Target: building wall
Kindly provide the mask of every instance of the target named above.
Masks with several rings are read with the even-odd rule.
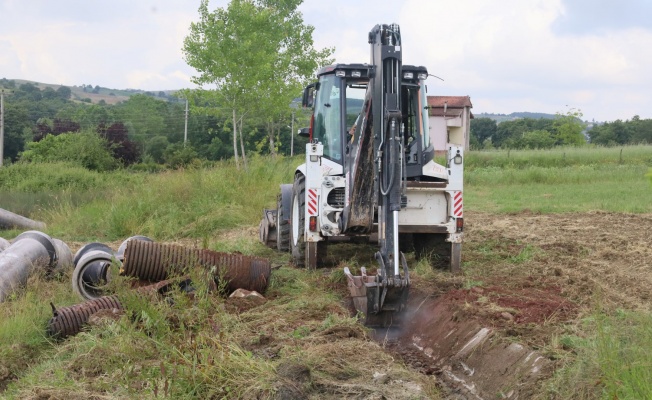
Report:
[[[465,107],[459,116],[454,116],[459,113],[459,109],[452,112],[450,116],[431,115],[429,118],[430,128],[430,137],[437,153],[446,152],[448,143],[450,143],[464,146],[465,150],[469,149],[470,135],[470,120],[471,113],[469,107]]]

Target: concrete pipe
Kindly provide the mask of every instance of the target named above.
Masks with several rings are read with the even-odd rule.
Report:
[[[75,256],[74,262],[75,266],[73,273],[72,280],[73,290],[84,299],[88,300],[98,298],[104,295],[106,285],[110,282],[111,278],[110,266],[114,263],[122,264],[117,259],[115,253],[107,246],[100,243],[89,243],[80,249]]]
[[[27,229],[45,229],[46,225],[42,222],[33,220],[14,213],[0,208],[0,227],[12,228]]]
[[[11,243],[7,240],[1,237],[0,238],[0,252],[4,251],[5,249],[9,247]]]
[[[56,250],[57,258],[56,264],[52,270],[52,274],[55,275],[61,273],[63,273],[71,268],[73,264],[73,255],[71,250],[67,244],[59,239],[53,238],[52,240],[54,244]]]
[[[30,274],[36,267],[44,267],[50,271],[56,267],[58,258],[57,252],[57,248],[53,240],[47,234],[37,231],[27,231],[16,237],[11,245],[0,254],[0,302],[2,302],[12,293],[20,287],[25,285]]]

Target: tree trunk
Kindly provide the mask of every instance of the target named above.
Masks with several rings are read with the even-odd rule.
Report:
[[[236,166],[239,170],[239,162],[237,144],[237,127],[236,112],[235,108],[232,110],[233,114],[233,142],[234,154],[236,165]]]
[[[239,129],[240,133],[240,138],[241,152],[244,164],[244,169],[248,171],[248,167],[246,155],[244,145],[243,138],[243,134],[242,130],[243,122],[244,115],[242,116],[240,120],[240,125]]]
[[[275,143],[274,144],[275,131],[273,121],[267,123],[268,127],[269,146],[270,154],[274,157],[276,156]]]

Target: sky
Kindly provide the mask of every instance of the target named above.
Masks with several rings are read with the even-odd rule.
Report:
[[[428,78],[428,95],[467,95],[471,97],[474,113],[508,113],[523,111],[553,113],[579,109],[586,120],[607,121],[631,119],[635,115],[652,119],[652,0],[465,0],[305,0],[300,7],[305,23],[315,26],[315,48],[334,47],[337,62],[369,62],[368,32],[377,23],[398,23],[401,27],[404,64],[425,65],[430,73],[442,79]],[[46,83],[70,85],[88,84],[117,89],[169,90],[193,87],[190,78],[198,73],[184,62],[182,47],[191,22],[198,19],[199,0],[0,0],[0,78],[33,80]],[[227,0],[210,0],[210,9],[227,6]]]

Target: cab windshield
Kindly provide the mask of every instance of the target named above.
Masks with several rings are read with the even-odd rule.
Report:
[[[343,159],[343,134],[353,126],[362,108],[367,86],[365,81],[346,81],[332,74],[321,76],[319,86],[317,91],[314,114],[313,138],[323,144],[324,156],[334,161],[341,163]],[[345,115],[341,111],[344,106]]]

